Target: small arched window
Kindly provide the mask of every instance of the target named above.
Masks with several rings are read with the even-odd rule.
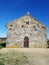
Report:
[[[29,25],[29,21],[26,21],[26,24]]]
[[[44,26],[41,27],[44,28]]]
[[[35,28],[35,26],[32,27]]]
[[[24,25],[21,26],[24,27]]]
[[[12,30],[10,27],[9,30]]]
[[[10,25],[11,28],[13,25]]]
[[[37,31],[37,29],[34,30]]]

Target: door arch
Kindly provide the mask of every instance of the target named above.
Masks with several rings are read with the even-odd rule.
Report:
[[[29,47],[29,39],[26,35],[24,38],[24,47]]]

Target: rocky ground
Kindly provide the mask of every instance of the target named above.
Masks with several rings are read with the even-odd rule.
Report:
[[[39,48],[10,48],[12,49],[8,48],[2,48],[4,49],[0,49],[0,65],[49,65],[49,49]]]

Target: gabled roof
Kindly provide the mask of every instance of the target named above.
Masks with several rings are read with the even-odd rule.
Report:
[[[28,11],[26,15],[14,20],[10,22],[5,26],[7,26],[13,23],[15,22],[13,21],[18,21],[20,19],[31,18],[32,19],[37,23],[46,28],[48,28],[39,21],[33,17],[31,16],[29,12]],[[32,20],[32,22],[33,22],[33,21]]]

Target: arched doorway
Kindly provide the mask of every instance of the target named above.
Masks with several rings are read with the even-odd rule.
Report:
[[[24,38],[24,47],[29,47],[29,39],[26,35]]]

